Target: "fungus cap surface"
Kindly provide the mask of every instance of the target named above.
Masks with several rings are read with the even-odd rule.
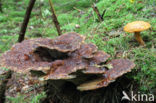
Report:
[[[79,48],[80,48],[81,44],[84,42],[85,38],[85,37],[79,34],[74,32],[69,32],[71,33],[67,33],[60,36],[56,38],[51,40],[52,41],[42,42],[38,42],[35,44],[39,46],[37,47],[42,47],[52,49],[54,49],[61,52],[70,52],[74,51]]]
[[[51,67],[51,71],[42,79],[48,80],[49,79],[53,80],[62,79],[71,79],[71,77],[75,78],[75,76],[72,76],[71,73],[73,73],[79,70],[83,69],[87,66],[87,62],[85,62],[80,58],[75,58],[71,57],[64,60],[61,60],[59,64],[57,61],[54,61]]]
[[[41,38],[38,39],[26,40],[21,43],[18,43],[14,45],[11,49],[11,50],[8,51],[3,54],[0,58],[0,67],[3,67],[8,68],[19,73],[25,73],[29,71],[30,70],[35,70],[39,71],[37,70],[45,71],[49,69],[50,69],[50,67],[51,63],[44,61],[42,61],[40,57],[37,55],[32,54],[32,50],[37,47],[34,43],[35,41],[46,40],[48,39],[39,39]]]
[[[134,68],[135,64],[129,60],[125,59],[116,59],[109,62],[109,65],[110,63],[113,67],[114,68],[110,69],[104,73],[104,77],[102,77],[98,79],[82,84],[76,88],[81,91],[93,90],[104,87],[108,86],[111,82],[113,82],[119,77],[128,72],[129,72]]]
[[[141,21],[135,21],[130,23],[129,23],[124,27],[124,31],[131,33],[136,32],[140,32],[148,29],[152,26],[147,22]]]
[[[106,72],[106,68],[104,67],[99,67],[93,66],[89,66],[82,72],[85,74],[102,74]]]
[[[111,56],[103,51],[98,51],[94,54],[93,58],[89,58],[91,59],[90,65],[91,63],[91,65],[98,64],[106,62],[106,60]]]
[[[97,48],[96,45],[95,45],[91,43],[87,44],[82,44],[80,48],[79,50],[78,48],[78,54],[84,58],[92,58],[94,53],[97,52]]]
[[[37,71],[41,71],[45,72],[49,70],[50,69],[54,58],[54,60],[56,59],[61,59],[59,58],[63,56],[65,55],[64,52],[68,52],[73,51],[79,48],[80,48],[81,45],[85,38],[77,33],[71,32],[72,33],[67,33],[58,37],[54,39],[44,38],[39,38],[35,39],[25,40],[21,43],[18,43],[14,45],[11,49],[3,54],[0,58],[0,63],[1,61],[0,67],[5,67],[20,73],[25,73],[31,70]],[[51,56],[51,54],[53,54],[52,58],[50,58]],[[59,57],[58,58],[55,56],[58,56],[59,54]],[[45,55],[48,53],[50,55]],[[42,46],[42,50],[41,48]],[[37,49],[37,53],[36,51]],[[41,52],[42,51],[44,52]],[[45,52],[46,51],[48,52]]]

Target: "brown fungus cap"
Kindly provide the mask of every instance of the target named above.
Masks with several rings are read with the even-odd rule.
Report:
[[[87,74],[102,74],[106,72],[108,70],[104,67],[99,67],[93,66],[88,66],[85,70],[81,71],[84,73]]]
[[[110,63],[113,67],[114,68],[110,69],[107,71],[106,72],[104,75],[104,77],[91,81],[87,83],[82,84],[76,88],[81,91],[93,90],[104,87],[108,86],[111,82],[113,82],[119,77],[128,72],[129,72],[134,68],[135,64],[132,62],[126,59],[116,59],[109,62],[109,65]]]
[[[97,48],[96,45],[95,45],[91,43],[87,44],[82,44],[80,48],[81,49],[77,49],[79,50],[77,51],[79,56],[82,56],[84,58],[92,58],[94,53],[97,52]]]
[[[41,41],[39,40],[43,41],[48,39],[39,39],[41,38],[38,39],[26,40],[21,43],[18,43],[14,45],[11,49],[12,50],[10,50],[3,54],[0,58],[0,67],[3,67],[8,68],[19,73],[25,73],[29,71],[30,70],[35,70],[40,71],[40,70],[44,72],[50,69],[51,63],[44,61],[43,62],[41,58],[40,58],[38,54],[33,54],[32,51],[34,48],[38,48],[37,47],[35,44],[36,41]]]
[[[131,33],[136,32],[140,32],[148,29],[152,26],[147,22],[141,21],[135,21],[130,23],[129,23],[124,27],[124,31]]]
[[[90,65],[98,64],[106,62],[106,60],[111,56],[103,51],[98,51],[94,54],[93,58],[90,58],[91,62],[90,61]]]
[[[98,52],[94,53],[93,57],[88,60],[88,64],[89,63],[85,70],[83,70],[83,73],[88,74],[102,74],[106,72],[106,68],[99,64],[106,62],[107,60],[110,56],[110,55],[102,51],[96,51]]]
[[[46,42],[39,42],[35,43],[39,46],[37,47],[42,47],[52,49],[54,49],[61,52],[70,52],[74,51],[79,48],[80,48],[81,44],[84,42],[85,38],[85,37],[79,34],[74,32],[69,32],[71,33],[67,33],[60,36],[56,38]]]
[[[9,68],[12,70],[17,71],[15,72],[25,73],[31,70],[36,71],[40,71],[47,72],[51,67],[53,61],[57,59],[61,59],[65,59],[67,55],[64,53],[62,52],[67,52],[76,50],[76,49],[80,48],[81,43],[83,42],[85,38],[76,33],[72,32],[73,33],[68,33],[60,36],[55,39],[41,38],[28,40],[24,40],[22,43],[18,43],[13,46],[9,51],[3,54],[0,58],[0,63],[1,61],[0,67],[4,67]],[[57,57],[58,55],[58,58]]]
[[[53,80],[62,79],[71,79],[76,77],[72,75],[70,75],[70,74],[82,69],[83,69],[87,66],[87,62],[84,61],[80,58],[71,58],[73,57],[60,61],[59,64],[57,61],[53,62],[51,69],[49,73],[49,74],[46,75],[43,79],[47,80],[49,79]]]
[[[72,81],[81,79],[81,77],[83,77],[85,81],[76,83],[78,85],[88,80],[90,76],[90,74],[95,76],[96,77],[98,76],[103,77],[96,80],[78,86],[78,89],[82,91],[88,90],[92,90],[106,86],[117,78],[128,72],[134,67],[134,63],[130,61],[125,59],[121,59],[113,60],[109,62],[106,64],[106,62],[110,56],[110,55],[102,51],[98,51],[96,45],[90,43],[88,44],[83,43],[84,41],[84,37],[72,32],[73,33],[68,33],[60,36],[54,39],[42,38],[34,39],[30,40],[26,40],[21,43],[18,43],[13,46],[12,49],[3,54],[0,58],[0,67],[4,67],[15,71],[19,73],[26,73],[30,71],[40,71],[44,72],[43,80],[47,80],[49,79],[54,80],[58,80],[60,79]],[[105,68],[105,65],[109,65],[107,64],[112,65],[112,69]],[[82,74],[83,75],[79,75],[78,73]]]
[[[79,70],[83,70],[82,72],[85,74],[101,74],[105,72],[106,70],[107,69],[103,67],[101,68],[94,66],[96,65],[104,62],[111,56],[106,53],[102,51],[97,51],[97,49],[95,45],[91,44],[82,44],[80,48],[74,52],[70,54],[69,58],[68,58],[64,60],[61,61],[64,63],[60,63],[63,65],[59,65],[54,68],[53,65],[55,65],[55,61],[52,66],[51,71],[49,74],[44,77],[45,80],[52,79],[50,80],[61,79],[71,79],[71,75],[70,74],[77,72]],[[88,58],[89,59],[84,58],[84,56]],[[72,76],[73,78],[75,77],[73,76]]]

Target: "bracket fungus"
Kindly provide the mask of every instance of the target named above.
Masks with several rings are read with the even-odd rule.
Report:
[[[140,34],[140,32],[146,30],[150,28],[151,26],[148,22],[140,21],[135,21],[130,23],[129,23],[125,26],[124,27],[124,31],[131,33],[134,33],[135,38],[139,43],[141,45],[145,45],[145,44]]]
[[[70,52],[74,51],[79,48],[80,48],[81,44],[84,42],[85,38],[85,37],[76,33],[72,32],[71,33],[67,33],[54,39],[47,41],[42,42],[44,41],[39,41],[35,44],[38,44],[39,47],[43,47],[48,48],[53,50],[54,49],[61,52]]]
[[[115,59],[107,63],[112,65],[112,68],[108,70],[107,69],[103,75],[103,77],[96,79],[86,83],[82,84],[76,88],[79,90],[82,91],[90,90],[94,90],[99,88],[108,86],[111,82],[113,82],[119,77],[126,73],[131,71],[132,68],[134,68],[135,64],[132,62],[126,59]]]
[[[84,43],[85,37],[73,32],[69,33],[67,33],[58,37],[54,39],[46,38],[39,38],[35,39],[25,40],[21,43],[18,43],[13,46],[10,50],[3,54],[0,58],[0,67],[5,67],[19,73],[25,73],[25,74],[32,71],[39,71],[43,72],[43,75],[36,75],[41,78],[43,79],[41,80],[52,80],[50,81],[62,80],[74,83],[76,79],[80,81],[73,85],[79,86],[76,88],[81,91],[89,90],[93,90],[99,88],[105,87],[109,84],[117,79],[117,78],[130,71],[135,67],[134,63],[129,60],[125,59],[109,60],[110,55],[106,53],[103,51],[98,50],[97,46],[91,43],[87,44],[88,43]],[[98,79],[94,80],[92,79],[96,79],[89,75],[93,75]],[[82,77],[86,78],[84,80],[80,80],[81,76]],[[76,72],[79,72],[83,75],[80,75]],[[88,83],[88,80],[92,80],[94,81],[92,81]]]

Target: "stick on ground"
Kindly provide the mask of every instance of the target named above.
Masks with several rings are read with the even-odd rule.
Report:
[[[98,18],[98,19],[101,23],[103,20],[103,18],[100,13],[95,3],[94,5],[93,3],[92,7],[96,14],[97,14]]]
[[[25,34],[27,27],[30,17],[32,10],[34,6],[36,0],[30,0],[29,3],[29,4],[27,8],[26,12],[23,23],[22,24],[21,29],[19,35],[18,42],[22,42],[24,40]]]
[[[50,8],[51,6],[52,18],[54,23],[57,30],[59,37],[62,33],[61,34],[60,24],[59,23],[56,15],[55,12],[52,1],[50,0],[49,0]]]

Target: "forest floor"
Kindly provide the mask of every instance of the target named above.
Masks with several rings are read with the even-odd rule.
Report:
[[[104,51],[111,55],[112,58],[128,58],[135,62],[136,66],[134,70],[130,74],[126,75],[128,78],[132,78],[138,84],[140,91],[145,92],[151,93],[155,93],[156,89],[156,28],[156,4],[155,0],[135,0],[132,3],[131,0],[99,0],[96,2],[98,0],[71,0],[73,1],[65,0],[51,0],[53,1],[57,16],[60,23],[61,29],[63,33],[70,32],[74,31],[81,34],[86,36],[86,42],[91,42],[97,45],[99,49]],[[20,29],[29,0],[2,0],[2,5],[3,13],[0,13],[0,53],[2,53],[9,49],[17,40]],[[37,0],[31,16],[31,17],[26,34],[26,39],[34,38],[39,37],[47,37],[54,38],[58,36],[54,24],[53,24],[49,5],[47,0]],[[137,21],[139,20],[148,22],[151,24],[151,28],[141,33],[141,35],[146,44],[144,47],[139,45],[134,38],[133,33],[127,33],[123,31],[123,27],[128,23],[133,21]],[[95,2],[101,14],[105,9],[106,11],[104,15],[104,21],[100,22],[98,21],[96,13],[93,10],[91,6]]]

